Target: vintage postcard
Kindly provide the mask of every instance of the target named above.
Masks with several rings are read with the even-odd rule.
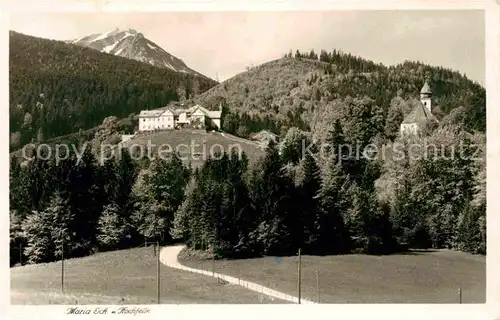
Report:
[[[6,4],[1,16],[5,57],[4,98],[8,97],[8,117],[3,118],[9,130],[8,199],[5,195],[4,235],[10,241],[4,255],[5,311],[9,319],[30,319],[104,316],[111,317],[184,318],[219,317],[365,318],[379,313],[381,317],[407,318],[500,319],[498,180],[500,33],[500,5],[494,1],[460,2],[374,1],[259,1],[241,4],[213,0],[180,2],[78,1],[30,1]]]

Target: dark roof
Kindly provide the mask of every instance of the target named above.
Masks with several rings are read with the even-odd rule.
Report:
[[[422,94],[432,94],[432,91],[427,81],[426,81],[422,88],[420,92]]]
[[[422,124],[426,122],[428,120],[433,120],[437,121],[436,117],[420,102],[418,104],[403,121],[402,123],[404,124],[408,124],[415,123]]]

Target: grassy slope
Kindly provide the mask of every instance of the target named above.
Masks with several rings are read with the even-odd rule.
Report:
[[[254,161],[265,154],[264,148],[257,142],[243,139],[227,133],[212,132],[208,133],[202,130],[181,129],[183,130],[174,130],[149,133],[141,133],[122,145],[132,151],[140,146],[145,150],[143,155],[147,156],[146,148],[150,140],[153,147],[152,155],[156,155],[157,148],[161,145],[165,144],[171,147],[175,152],[177,146],[182,145],[190,146],[192,142],[195,145],[192,153],[190,148],[183,146],[178,148],[180,154],[184,159],[185,164],[192,163],[193,168],[200,165],[207,159],[197,153],[203,153],[203,144],[205,144],[206,154],[214,154],[221,150],[230,152],[231,147],[235,146],[235,150],[238,151],[237,145],[241,146],[241,150],[245,152],[250,161]],[[63,138],[55,138],[45,142],[51,146],[58,144],[66,144]],[[10,157],[15,156],[19,159],[23,159],[22,149],[10,153]],[[98,128],[98,127],[85,131],[92,136]],[[77,134],[71,134],[71,139],[75,138]],[[104,147],[104,151],[108,150]],[[99,158],[99,154],[95,155]]]
[[[60,275],[61,267],[60,262],[11,268],[11,303],[16,304],[147,304],[156,303],[157,296],[156,267],[156,258],[152,253],[153,247],[94,254],[93,256],[77,259],[72,259],[65,261],[65,294],[61,293]],[[261,303],[260,295],[238,286],[219,284],[215,278],[198,275],[177,270],[161,265],[161,303]],[[263,298],[262,303],[280,303],[280,301]]]
[[[146,147],[148,145],[148,141],[157,148],[161,145],[165,144],[171,147],[175,151],[178,145],[182,145],[177,150],[179,151],[181,158],[185,159],[186,163],[190,161],[194,167],[198,166],[203,163],[206,158],[203,154],[208,154],[214,154],[221,150],[230,151],[231,146],[237,145],[241,146],[241,150],[246,153],[251,162],[264,155],[264,150],[257,144],[251,141],[242,139],[225,133],[212,132],[208,133],[202,130],[195,130],[186,129],[182,130],[163,131],[154,133],[147,133],[141,134],[123,144],[127,148],[131,148],[135,144]],[[195,146],[192,153],[190,148],[183,145],[191,146],[193,143]],[[153,147],[153,155],[155,154],[154,150],[157,150]],[[197,156],[198,152],[202,154]]]
[[[317,300],[316,279],[316,270],[319,274],[320,302],[325,303],[459,303],[458,288],[462,285],[462,303],[485,303],[486,279],[485,257],[450,251],[435,251],[437,252],[411,253],[402,255],[380,256],[358,255],[324,256],[302,256],[302,297],[315,301]],[[279,260],[275,256],[255,259],[216,261],[216,272],[243,278],[292,295],[297,295],[297,257],[284,257]],[[212,268],[211,261],[202,260],[187,252],[182,252],[180,256],[181,263],[195,268],[208,267]]]

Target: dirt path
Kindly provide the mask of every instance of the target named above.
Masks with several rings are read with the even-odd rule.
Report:
[[[160,254],[160,261],[166,266],[190,272],[218,278],[231,284],[238,285],[253,291],[275,298],[294,303],[298,303],[298,298],[263,286],[258,284],[222,274],[188,267],[181,264],[178,260],[178,255],[185,246],[183,245],[179,245],[175,246],[171,246],[162,248]],[[312,304],[313,302],[305,299],[301,299],[301,304]]]

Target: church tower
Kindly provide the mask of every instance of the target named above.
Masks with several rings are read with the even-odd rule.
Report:
[[[426,81],[420,92],[420,99],[422,103],[427,109],[428,111],[432,112],[432,91],[427,81]]]
[[[400,127],[400,131],[402,135],[411,134],[418,134],[421,130],[426,124],[428,120],[439,122],[436,118],[432,113],[432,91],[427,81],[426,80],[420,92],[420,98],[421,104],[416,105],[412,111],[405,117]]]

